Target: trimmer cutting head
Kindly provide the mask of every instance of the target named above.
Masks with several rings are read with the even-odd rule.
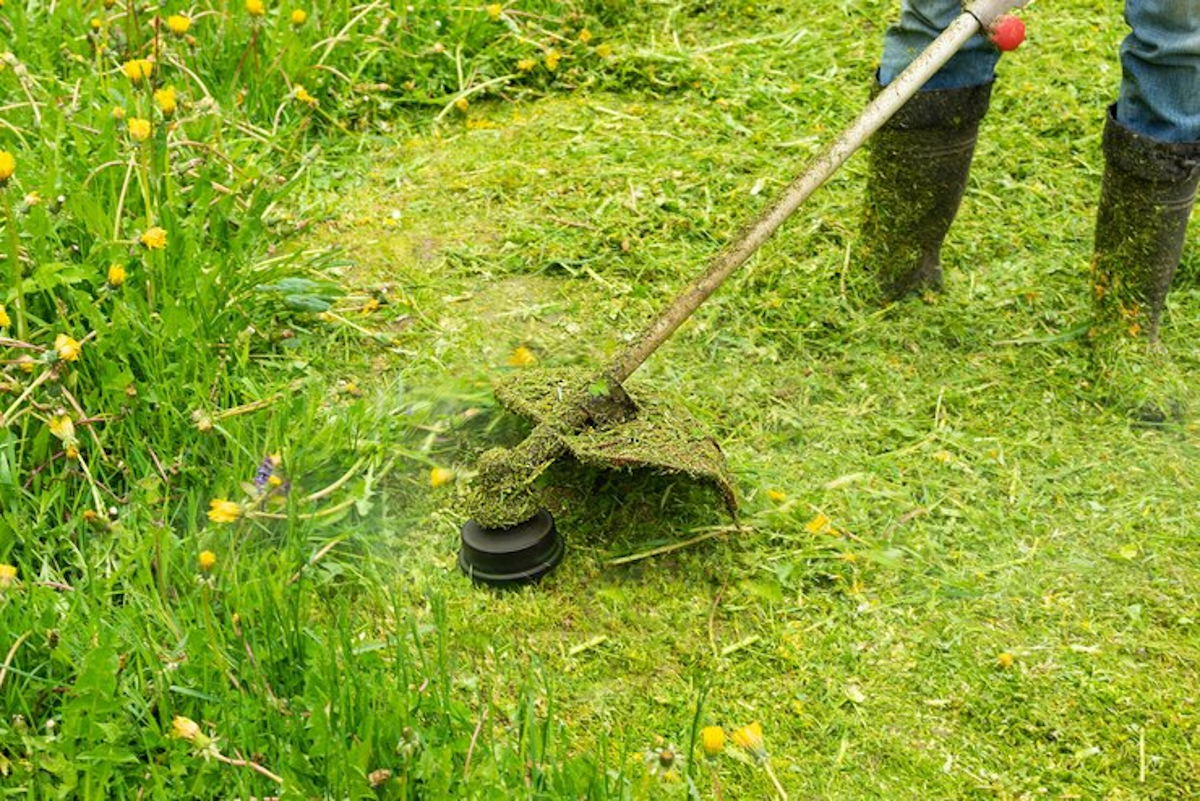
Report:
[[[550,571],[562,557],[561,542],[535,485],[535,478],[559,456],[567,452],[588,467],[627,471],[646,469],[662,474],[680,474],[713,486],[731,514],[737,510],[733,481],[720,447],[689,414],[646,396],[636,396],[617,383],[580,369],[547,370],[524,370],[496,388],[495,395],[502,406],[535,422],[534,433],[517,448],[491,450],[481,458],[470,509],[473,518],[461,530],[460,567],[477,580],[493,584],[510,584],[533,580]]]

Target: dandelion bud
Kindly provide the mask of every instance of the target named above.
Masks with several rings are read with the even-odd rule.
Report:
[[[436,488],[444,485],[454,480],[455,475],[453,471],[447,468],[437,467],[431,468],[429,480],[431,487]]]
[[[171,116],[176,111],[177,105],[176,91],[173,87],[169,86],[154,92],[154,99],[164,116]]]
[[[733,732],[732,739],[737,745],[759,759],[765,759],[767,756],[761,723],[755,722]]]
[[[0,187],[6,184],[15,171],[16,164],[14,155],[10,152],[5,150],[0,150]]]
[[[122,106],[114,106],[110,113],[112,118],[119,121],[125,119],[127,112]]]
[[[107,280],[109,285],[114,288],[122,286],[126,280],[127,276],[125,268],[119,264],[113,264],[109,266],[107,273]]]
[[[166,23],[169,30],[174,34],[180,36],[184,35],[190,28],[192,21],[190,17],[179,14],[168,16]]]
[[[162,227],[155,226],[146,230],[139,238],[140,243],[149,250],[160,250],[165,249],[167,242],[167,233]]]
[[[183,716],[174,716],[172,723],[172,727],[171,736],[181,740],[194,741],[201,733],[200,727],[195,721]]]
[[[152,128],[150,121],[142,118],[131,118],[128,123],[128,129],[130,138],[137,142],[144,142],[150,137]]]
[[[198,559],[198,564],[201,571],[207,573],[211,571],[217,562],[217,557],[215,553],[211,551],[205,550],[200,553]]]
[[[525,367],[536,363],[537,359],[536,355],[528,348],[524,346],[519,346],[509,355],[507,362],[510,366],[517,367]]]
[[[81,351],[81,346],[79,342],[65,334],[59,334],[54,341],[54,347],[59,359],[72,362],[77,361]]]
[[[702,749],[706,756],[710,758],[716,757],[723,751],[726,739],[724,729],[718,726],[708,726],[701,730],[701,743]]]
[[[125,63],[122,67],[123,72],[135,85],[152,75],[154,63],[146,59],[135,59]]]
[[[209,520],[216,523],[231,523],[237,520],[241,516],[242,512],[240,505],[233,501],[222,499],[212,499],[210,502],[210,509],[207,514]]]

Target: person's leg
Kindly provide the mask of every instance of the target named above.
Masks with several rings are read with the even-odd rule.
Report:
[[[1106,120],[1103,144],[1106,166],[1097,218],[1094,265],[1094,285],[1101,321],[1125,323],[1121,327],[1156,339],[1167,292],[1182,253],[1186,230],[1200,175],[1200,4],[1194,0],[1127,0],[1125,16],[1132,30],[1121,46],[1122,80],[1118,101]]]
[[[973,154],[979,122],[986,114],[998,51],[980,35],[975,37],[938,72],[871,140],[870,169],[862,230],[865,270],[872,284],[867,294],[894,301],[912,292],[941,288],[940,249],[962,199]],[[962,12],[959,0],[903,0],[900,20],[887,31],[876,87],[886,86]]]
[[[880,86],[886,86],[950,24],[963,10],[961,0],[902,0],[900,19],[885,31],[883,52],[878,77]],[[992,81],[999,53],[982,35],[976,35],[924,86],[922,91],[953,89],[986,84]]]
[[[1200,178],[1200,3],[1195,0],[1126,0],[1126,19],[1132,30],[1121,46],[1122,82],[1117,103],[1108,111],[1103,140],[1105,168],[1097,217],[1092,277],[1096,316],[1092,334],[1100,360],[1103,379],[1123,386],[1121,402],[1149,403],[1150,416],[1162,417],[1162,388],[1161,369],[1139,362],[1139,341],[1155,342],[1170,285],[1182,255],[1188,222]]]
[[[1127,0],[1124,16],[1132,31],[1121,44],[1122,82],[1117,104],[1116,121],[1137,133],[1165,143],[1192,143],[1200,141],[1200,4],[1194,0]]]

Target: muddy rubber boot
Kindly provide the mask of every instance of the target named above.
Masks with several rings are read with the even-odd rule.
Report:
[[[1102,143],[1106,163],[1097,218],[1092,274],[1095,317],[1090,335],[1100,380],[1112,400],[1126,405],[1141,421],[1154,424],[1184,417],[1186,380],[1158,342],[1159,326],[1172,280],[1182,256],[1188,221],[1200,180],[1200,142],[1164,143],[1136,133],[1115,120],[1115,107],[1109,109]]]
[[[898,300],[910,293],[942,288],[940,248],[959,207],[964,192],[980,123],[988,108],[992,83],[979,86],[919,92],[871,139],[870,167],[862,231],[865,269],[876,285],[865,290],[885,302]]]

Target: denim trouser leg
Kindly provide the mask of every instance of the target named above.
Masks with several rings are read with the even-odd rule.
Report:
[[[900,20],[886,31],[879,77],[880,84],[886,86],[962,12],[962,3],[958,0],[903,0]],[[992,80],[999,53],[983,36],[977,35],[970,40],[946,65],[925,84],[922,90],[954,89],[985,84]],[[1183,3],[1190,3],[1196,0],[1179,0]]]
[[[1175,143],[1200,141],[1200,0],[1125,0],[1125,18],[1132,30],[1119,49],[1123,75],[1117,106],[1117,120],[1134,131],[1160,141]],[[887,29],[879,75],[880,84],[887,85],[963,10],[961,0],[902,0],[900,21]],[[975,37],[926,84],[924,90],[957,88],[990,82],[999,54],[982,36]]]
[[[1117,106],[1117,120],[1134,131],[1162,142],[1179,143],[1200,141],[1200,0],[1126,0],[1125,17],[1131,29],[1121,46],[1122,81]]]

